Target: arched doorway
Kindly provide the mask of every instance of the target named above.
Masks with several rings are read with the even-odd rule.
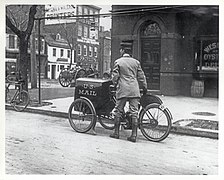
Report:
[[[144,72],[146,76],[148,87],[148,89],[153,90],[160,90],[160,74],[161,54],[161,30],[158,24],[154,21],[146,21],[140,28],[140,34],[141,54],[141,65]]]

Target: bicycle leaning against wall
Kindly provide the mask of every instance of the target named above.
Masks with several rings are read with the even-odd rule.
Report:
[[[27,91],[23,90],[23,86],[25,82],[23,79],[15,77],[17,76],[15,75],[9,75],[6,77],[5,88],[5,103],[8,104],[12,105],[15,110],[21,112],[19,111],[23,111],[28,105],[30,100],[29,94]],[[10,87],[13,83],[15,85],[15,89],[11,89]],[[12,99],[11,97],[12,95]]]

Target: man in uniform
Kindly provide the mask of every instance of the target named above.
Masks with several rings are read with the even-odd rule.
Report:
[[[139,61],[135,59],[130,56],[130,49],[125,48],[121,46],[120,52],[122,57],[116,60],[114,64],[114,67],[112,73],[112,80],[113,82],[116,86],[116,105],[114,111],[113,109],[115,120],[115,128],[114,133],[109,136],[113,138],[119,139],[119,131],[121,118],[122,114],[124,111],[124,107],[127,101],[129,101],[129,109],[131,117],[132,123],[132,132],[131,136],[126,139],[132,142],[136,142],[138,122],[138,107],[140,98],[140,94],[139,87],[143,88],[143,93],[146,94],[147,90],[147,85],[145,76]]]

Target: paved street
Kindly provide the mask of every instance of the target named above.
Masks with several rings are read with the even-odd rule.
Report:
[[[36,114],[26,113],[19,113],[14,111],[6,110],[5,133],[5,144],[6,174],[50,174],[89,175],[96,174],[100,175],[104,174],[115,175],[130,175],[134,174],[143,175],[200,175],[218,175],[218,140],[198,137],[174,135],[172,133],[165,141],[158,143],[150,142],[139,136],[137,143],[128,142],[126,139],[130,132],[126,131],[121,131],[121,139],[117,140],[109,138],[110,131],[102,129],[99,125],[96,129],[98,134],[96,136],[89,134],[80,134],[75,132],[70,126],[67,119],[53,117]]]

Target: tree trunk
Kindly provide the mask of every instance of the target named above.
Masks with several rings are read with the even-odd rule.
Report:
[[[70,69],[71,67],[73,58],[72,60],[72,58],[73,52],[72,54],[72,49],[70,49],[71,53],[70,51]]]
[[[20,54],[18,64],[18,70],[21,76],[21,77],[25,82],[24,87],[23,85],[24,90],[27,90],[28,92],[28,77],[27,79],[28,71],[28,51],[27,53],[28,45],[28,41],[25,40],[25,38],[20,37],[20,44],[19,48]]]
[[[36,62],[36,54],[35,39],[35,33],[32,33],[31,36],[31,49],[30,47],[31,53],[30,51],[31,57],[31,89],[36,88],[37,88],[37,77]]]

